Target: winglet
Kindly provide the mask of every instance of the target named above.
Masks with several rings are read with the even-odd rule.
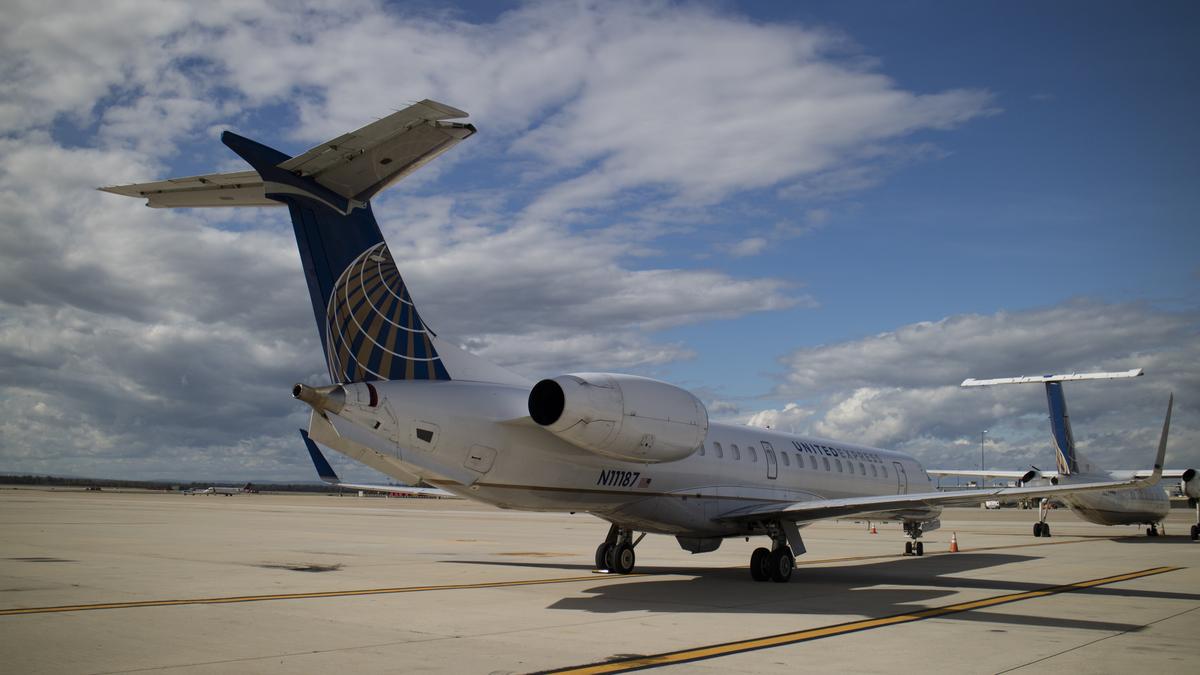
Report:
[[[1168,408],[1164,421],[1157,450],[1156,460],[1151,475],[1137,482],[1138,486],[1150,486],[1156,484],[1161,478],[1165,461],[1165,455],[1173,404],[1173,392],[1169,396]]]
[[[329,483],[337,484],[341,481],[316,444],[309,436],[305,430],[301,428],[300,433],[309,453],[318,474],[322,481]]]

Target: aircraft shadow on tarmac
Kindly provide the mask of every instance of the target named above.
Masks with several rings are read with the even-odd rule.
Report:
[[[984,597],[1044,589],[1056,584],[1048,580],[1013,581],[1004,579],[955,576],[987,568],[1040,559],[1035,556],[988,553],[965,553],[900,559],[864,564],[814,567],[798,566],[789,584],[752,583],[745,568],[658,567],[638,566],[639,575],[622,582],[604,576],[605,582],[583,590],[589,597],[565,597],[551,604],[548,609],[610,613],[640,611],[680,613],[751,614],[859,615],[874,618],[920,610],[929,605],[954,604],[948,598],[962,588],[988,591]],[[1006,608],[995,611],[978,610],[945,615],[939,618],[1044,627],[1058,627],[1117,632],[1141,630],[1139,625],[1081,619],[1032,616]],[[1094,587],[1075,590],[1072,594],[1109,597],[1200,600],[1200,594],[1150,591],[1116,587]],[[460,564],[517,566],[576,571],[589,566],[531,562],[453,561]]]
[[[1113,538],[1112,541],[1124,544],[1140,544],[1144,545],[1163,544],[1175,544],[1198,545],[1186,534],[1184,535],[1162,535],[1155,537],[1148,537],[1143,535]]]

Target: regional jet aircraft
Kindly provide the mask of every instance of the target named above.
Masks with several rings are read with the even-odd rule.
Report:
[[[1118,372],[1079,373],[980,380],[968,378],[960,386],[972,387],[1008,384],[1044,384],[1045,388],[1058,471],[1041,471],[1035,467],[1028,471],[958,470],[931,469],[927,473],[940,476],[963,476],[1014,480],[1023,485],[1053,484],[1062,485],[1099,480],[1116,480],[1146,477],[1147,471],[1117,470],[1109,471],[1089,460],[1076,449],[1062,383],[1068,381],[1133,378],[1144,375],[1141,368]],[[1158,536],[1160,525],[1170,511],[1170,498],[1161,486],[1152,485],[1143,487],[1071,494],[1060,498],[1084,520],[1103,525],[1147,525],[1147,536]],[[1196,523],[1191,526],[1191,540],[1200,539],[1200,479],[1195,469],[1163,470],[1163,476],[1180,479],[1180,488],[1196,511]],[[1041,499],[1038,521],[1033,525],[1033,536],[1049,538],[1048,499]]]
[[[907,537],[905,552],[923,554],[922,534],[938,527],[941,507],[1009,497],[1028,498],[1153,485],[1160,477],[1167,436],[1166,422],[1150,477],[1055,486],[1003,488],[951,493],[938,492],[917,460],[902,453],[855,444],[710,421],[704,405],[692,393],[664,382],[623,374],[574,372],[533,382],[464,351],[426,326],[376,223],[369,201],[374,195],[476,132],[463,112],[428,99],[293,157],[228,131],[221,140],[253,170],[105,188],[108,192],[147,199],[151,207],[287,206],[291,216],[330,377],[330,386],[294,385],[292,395],[312,408],[308,432],[312,439],[408,484],[422,481],[461,496],[505,508],[590,513],[612,524],[595,553],[596,568],[628,574],[635,567],[636,532],[671,535],[687,552],[715,551],[726,537],[766,536],[772,545],[754,550],[749,567],[754,580],[785,582],[792,576],[795,555],[806,552],[799,527],[823,519],[850,516],[901,521]]]

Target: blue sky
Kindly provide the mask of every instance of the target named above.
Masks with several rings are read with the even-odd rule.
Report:
[[[3,30],[0,177],[0,395],[11,415],[0,426],[0,471],[265,480],[310,477],[294,431],[305,415],[285,395],[294,380],[316,381],[323,370],[288,222],[279,210],[164,212],[90,190],[98,185],[243,168],[216,139],[228,127],[294,154],[422,97],[466,109],[481,132],[377,200],[376,211],[427,322],[476,351],[533,378],[580,370],[635,371],[696,390],[715,419],[761,424],[906,450],[933,466],[974,466],[979,430],[989,427],[998,469],[1048,461],[1044,403],[1035,389],[960,392],[960,379],[1068,370],[1147,368],[1136,383],[1079,384],[1067,392],[1083,447],[1113,466],[1135,466],[1154,442],[1168,390],[1178,393],[1171,462],[1200,466],[1198,310],[1200,135],[1193,120],[1200,103],[1200,9],[1193,3],[733,3],[377,3],[363,0],[337,6],[216,3],[202,11],[185,3],[121,4],[85,22],[75,2],[16,8]]]

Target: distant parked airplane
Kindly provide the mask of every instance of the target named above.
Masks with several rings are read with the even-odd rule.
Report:
[[[1076,449],[1066,404],[1062,382],[1069,381],[1134,378],[1143,375],[1142,368],[1128,371],[1017,377],[985,380],[967,379],[960,386],[967,387],[1015,384],[1044,383],[1058,468],[1058,472],[1043,472],[1035,468],[1029,471],[959,470],[930,469],[931,475],[988,478],[1002,478],[1019,481],[1021,485],[1042,484],[1065,485],[1102,480],[1129,480],[1148,476],[1150,472],[1138,470],[1106,470],[1089,460]],[[1170,511],[1169,497],[1161,486],[1151,485],[1142,487],[1071,494],[1059,497],[1084,520],[1103,525],[1147,524],[1147,536],[1158,536],[1160,525]],[[1197,509],[1197,523],[1191,526],[1191,539],[1200,539],[1200,506],[1195,502],[1200,496],[1200,477],[1195,469],[1163,470],[1163,476],[1181,479],[1181,488]],[[1034,537],[1050,537],[1050,525],[1046,520],[1048,512],[1047,500],[1043,499],[1033,531]]]

